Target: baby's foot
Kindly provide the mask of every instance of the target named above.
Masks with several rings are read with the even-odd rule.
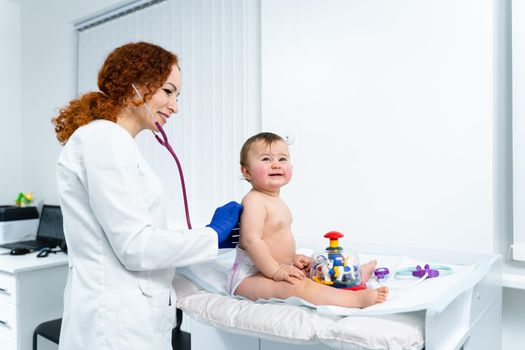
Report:
[[[387,298],[389,290],[387,286],[383,286],[377,289],[372,289],[357,291],[358,298],[360,303],[359,307],[364,308],[376,304],[385,302]]]
[[[385,302],[388,296],[389,291],[388,287],[384,286],[383,286],[376,289],[377,293],[376,303],[381,303]]]
[[[377,265],[377,261],[376,260],[372,260],[367,263],[362,265],[361,266],[362,281],[366,283],[369,279],[375,269]]]

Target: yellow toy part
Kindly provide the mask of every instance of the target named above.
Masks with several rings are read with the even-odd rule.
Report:
[[[327,285],[331,285],[335,282],[329,281],[325,281],[325,280],[320,278],[316,276],[315,276],[312,278],[315,282]]]
[[[332,269],[334,269],[334,275],[332,275],[336,278],[344,272],[344,266],[336,266]]]

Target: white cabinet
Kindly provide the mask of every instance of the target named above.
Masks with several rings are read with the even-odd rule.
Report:
[[[191,321],[191,348],[199,350],[202,349],[225,350],[331,350],[331,348],[323,344],[295,344],[273,341],[256,337],[229,332],[203,324],[192,318]]]
[[[37,258],[35,253],[20,256],[0,255],[0,350],[32,350],[32,333],[40,323],[62,317],[63,305],[63,293],[65,286],[68,272],[67,255],[63,253],[52,254],[44,258]]]
[[[260,341],[258,338],[236,334],[220,330],[216,328],[205,325],[191,318],[191,348],[196,349],[232,350],[259,350],[259,345]]]

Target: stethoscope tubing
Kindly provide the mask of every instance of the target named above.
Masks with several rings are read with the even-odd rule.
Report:
[[[183,197],[186,219],[187,227],[191,230],[192,228],[189,211],[185,182],[181,164],[175,152],[169,142],[167,135],[161,125],[156,121],[154,122],[157,128],[161,134],[163,139],[161,139],[158,135],[154,133],[155,137],[159,143],[167,149],[174,159],[176,163],[178,169],[181,185]]]
[[[136,94],[143,102],[146,109],[150,115],[158,130],[162,134],[162,139],[154,132],[152,131],[157,141],[163,146],[167,149],[174,159],[176,163],[178,169],[181,185],[183,197],[186,219],[187,227],[191,230],[192,228],[189,211],[185,182],[181,164],[179,160],[169,142],[167,135],[162,127],[158,121],[157,122],[152,111],[142,95],[136,87],[134,83],[130,84],[134,90]]]

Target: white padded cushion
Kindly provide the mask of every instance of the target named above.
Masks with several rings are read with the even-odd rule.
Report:
[[[333,348],[357,350],[386,349],[418,350],[423,348],[424,342],[424,312],[414,312],[402,314],[372,317],[353,316],[347,317],[322,314],[313,309],[281,303],[256,303],[198,289],[192,282],[178,275],[174,282],[178,296],[177,306],[190,316],[201,323],[234,333],[266,339],[290,343],[305,344],[323,343]]]
[[[316,343],[318,330],[331,325],[339,317],[322,315],[312,309],[284,304],[263,304],[237,299],[227,296],[202,291],[179,299],[177,303],[178,307],[193,318],[202,323],[235,333],[267,339],[296,343]]]
[[[409,313],[377,317],[347,317],[333,323],[330,327],[326,327],[318,331],[318,337],[320,341],[332,347],[340,349],[382,349],[399,350],[403,349],[418,350],[424,348],[424,312]]]

